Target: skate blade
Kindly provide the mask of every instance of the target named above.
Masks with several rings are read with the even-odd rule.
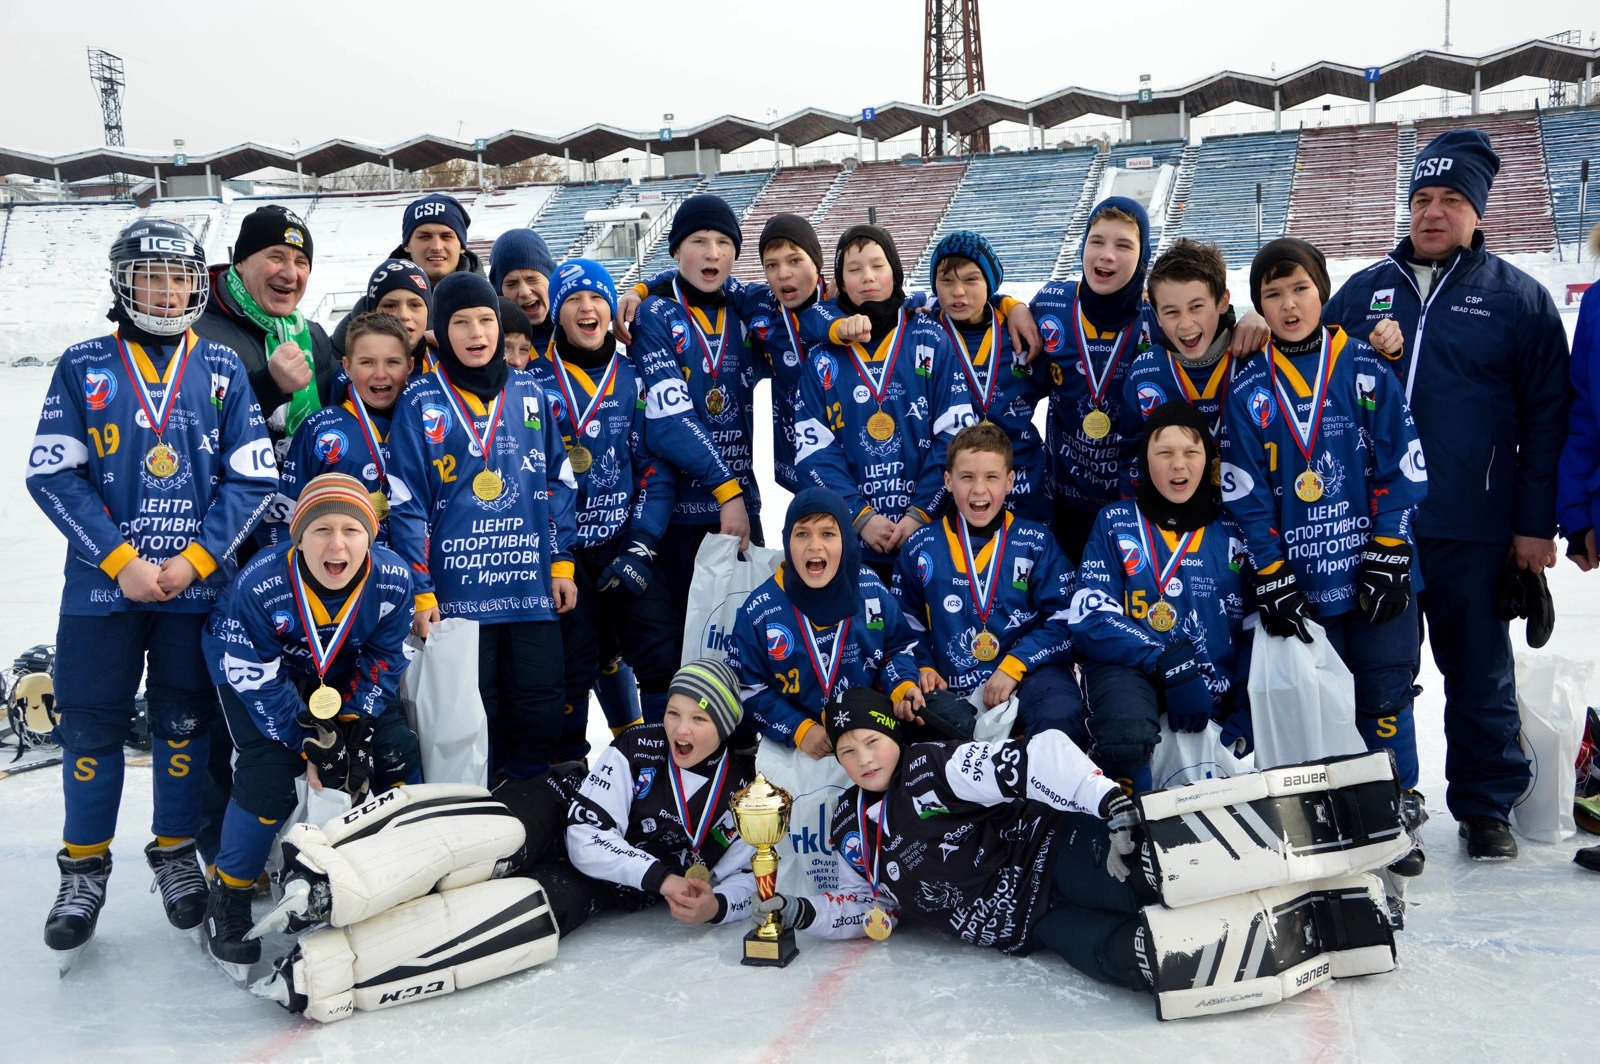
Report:
[[[56,951],[58,963],[58,978],[64,979],[71,970],[80,954],[88,947],[87,941],[84,945],[67,950]]]
[[[213,962],[229,979],[242,989],[248,989],[250,981],[250,965],[226,962],[219,959],[207,952]]]

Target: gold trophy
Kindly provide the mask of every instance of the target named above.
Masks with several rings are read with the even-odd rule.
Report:
[[[779,858],[772,848],[787,834],[793,800],[787,791],[770,783],[759,772],[749,785],[735,794],[729,802],[740,836],[757,850],[751,862],[759,900],[766,901],[774,896]],[[777,912],[767,913],[765,922],[745,935],[743,965],[785,967],[798,953],[794,930],[783,926]]]

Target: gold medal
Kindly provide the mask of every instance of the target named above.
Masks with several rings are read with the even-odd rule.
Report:
[[[723,413],[727,406],[725,393],[720,386],[714,386],[706,392],[704,401],[708,414],[715,416]]]
[[[308,706],[314,718],[321,720],[328,720],[338,715],[342,705],[342,700],[336,691],[324,685],[320,685],[308,698]]]
[[[875,941],[883,941],[889,939],[892,929],[887,914],[880,906],[874,905],[868,912],[864,920],[864,929],[867,936]]]
[[[1094,409],[1084,417],[1082,424],[1084,432],[1090,439],[1097,440],[1103,439],[1110,434],[1112,427],[1111,419],[1106,413],[1098,409]]]
[[[1213,487],[1220,487],[1222,483],[1220,456],[1212,460],[1210,467],[1210,482]]]
[[[1176,610],[1163,599],[1150,608],[1146,617],[1151,628],[1160,633],[1169,632],[1176,624]]]
[[[158,442],[147,452],[145,463],[147,470],[155,477],[164,479],[172,476],[176,473],[179,463],[177,452],[170,446],[162,442]]]
[[[896,430],[896,424],[894,418],[880,409],[867,420],[867,430],[871,438],[880,442],[889,440],[894,434]]]
[[[997,657],[999,652],[999,641],[994,635],[985,629],[979,632],[974,638],[971,645],[971,649],[974,656],[979,662],[988,662]]]
[[[1308,504],[1318,502],[1324,495],[1324,483],[1322,477],[1313,470],[1309,468],[1295,478],[1294,485],[1295,495],[1302,501]]]
[[[708,867],[701,860],[696,860],[687,870],[684,874],[685,879],[706,883],[711,883],[711,873]]]
[[[486,469],[474,477],[472,484],[472,490],[479,499],[485,501],[491,501],[498,498],[504,490],[504,485],[500,476],[494,471]]]
[[[580,443],[576,443],[568,448],[568,457],[574,473],[580,475],[586,472],[593,466],[593,454],[589,449]]]
[[[390,507],[388,499],[382,491],[375,491],[370,493],[370,499],[377,519],[381,522],[388,519]]]

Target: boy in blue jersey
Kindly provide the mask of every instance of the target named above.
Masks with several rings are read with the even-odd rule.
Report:
[[[1083,668],[1088,697],[1091,752],[1105,771],[1135,794],[1151,789],[1150,756],[1159,739],[1159,715],[1165,711],[1172,731],[1201,731],[1212,718],[1224,722],[1223,744],[1254,741],[1245,693],[1248,678],[1247,643],[1242,631],[1245,553],[1241,530],[1219,512],[1209,474],[1217,455],[1208,419],[1197,406],[1173,401],[1156,407],[1144,423],[1138,457],[1144,472],[1133,499],[1111,503],[1102,510],[1086,546],[1070,613],[1070,628]]]
[[[312,788],[345,790],[357,805],[368,795],[405,783],[421,783],[417,738],[406,725],[397,692],[411,653],[404,643],[413,616],[410,568],[393,552],[375,542],[380,524],[366,482],[343,473],[328,471],[311,479],[299,495],[287,541],[261,551],[241,570],[210,615],[202,646],[237,749],[233,779],[207,911],[206,942],[213,957],[239,977],[260,957],[260,941],[243,937],[253,923],[249,906],[275,836],[296,803],[295,779],[303,774]],[[346,350],[357,352],[363,315],[351,321]]]
[[[273,451],[245,370],[234,351],[198,337],[191,328],[207,303],[206,255],[182,225],[150,219],[124,229],[110,251],[115,332],[68,348],[56,367],[28,456],[26,483],[31,496],[68,539],[54,675],[65,811],[60,891],[46,924],[45,939],[65,970],[93,935],[105,896],[124,776],[123,747],[134,721],[136,690],[146,673],[154,793],[153,840],[145,850],[170,923],[192,929],[203,919],[206,888],[195,847],[216,696],[206,679],[199,638],[206,615],[235,569],[235,552],[265,511],[278,479]]]
[[[610,331],[616,300],[613,281],[602,264],[579,258],[560,265],[549,301],[556,326],[551,346],[530,365],[544,389],[546,405],[566,446],[577,484],[575,564],[578,604],[561,618],[566,662],[566,720],[559,758],[572,761],[587,755],[586,727],[589,696],[602,664],[622,652],[638,680],[646,722],[660,723],[679,658],[682,625],[654,561],[670,517],[674,498],[671,471],[643,446],[644,412],[639,377]],[[623,729],[639,718],[629,707],[626,718],[607,707],[612,729]]]
[[[944,449],[957,432],[975,418],[966,383],[958,372],[948,337],[933,319],[906,309],[902,268],[892,237],[876,226],[857,225],[840,236],[834,265],[838,313],[865,319],[865,335],[849,342],[817,344],[801,381],[801,406],[796,425],[796,465],[802,484],[840,492],[851,512],[850,527],[864,545],[864,562],[886,583],[892,580],[894,559],[902,544],[937,512],[944,499]]]
[[[983,708],[990,709],[1018,696],[1018,725],[1029,736],[1053,727],[1084,743],[1082,698],[1072,671],[1072,643],[1067,624],[1074,575],[1046,526],[1020,517],[1005,508],[1015,481],[1010,438],[997,422],[987,421],[963,429],[948,446],[945,482],[957,512],[912,534],[896,563],[893,590],[918,641],[915,652],[929,716],[953,738],[971,739],[977,709],[968,696],[981,688]]]
[[[424,638],[432,621],[459,616],[479,622],[479,688],[490,724],[492,772],[512,778],[527,778],[545,771],[561,737],[564,713],[564,668],[559,615],[572,608],[577,596],[573,563],[575,479],[554,418],[549,416],[542,384],[530,372],[505,365],[496,294],[484,278],[459,271],[440,281],[434,298],[439,364],[435,372],[415,379],[400,400],[391,437],[391,546],[412,568],[416,602],[414,633]]]
[[[1427,494],[1426,464],[1413,420],[1399,385],[1385,363],[1367,344],[1319,321],[1330,288],[1323,255],[1304,241],[1284,237],[1261,248],[1251,267],[1252,297],[1273,331],[1265,352],[1241,366],[1229,396],[1223,431],[1222,501],[1243,531],[1256,569],[1254,593],[1267,634],[1311,641],[1306,622],[1315,618],[1354,676],[1357,726],[1369,747],[1393,750],[1406,794],[1406,821],[1413,832],[1422,820],[1422,798],[1414,792],[1418,771],[1412,703],[1420,637],[1413,592],[1422,589],[1414,555],[1412,516]],[[1420,874],[1424,856],[1419,848],[1392,868],[1400,876]]]
[[[392,488],[387,475],[392,416],[413,365],[412,344],[407,326],[399,319],[383,313],[361,313],[351,320],[346,333],[342,366],[348,382],[348,394],[342,403],[325,407],[308,417],[292,439],[281,472],[277,511],[283,518],[263,527],[266,543],[287,542],[288,516],[304,485],[325,472],[343,472],[366,484],[379,522],[375,542],[387,546],[389,539],[388,521]]]
[[[929,282],[938,296],[939,320],[951,342],[970,395],[975,418],[1000,424],[1013,446],[1014,486],[1006,499],[1006,507],[1029,521],[1049,523],[1053,512],[1045,491],[1045,451],[1032,419],[1038,403],[1049,395],[1048,367],[1041,363],[1036,367],[1017,353],[1008,330],[1000,327],[1001,310],[990,303],[1004,277],[1002,265],[987,239],[972,231],[957,231],[944,236],[933,253]]]
[[[809,221],[794,214],[777,214],[763,226],[758,248],[766,281],[766,293],[754,285],[755,303],[749,326],[756,335],[766,362],[765,370],[770,379],[774,429],[773,434],[774,476],[778,484],[793,493],[800,490],[795,464],[795,421],[800,405],[800,382],[807,360],[807,348],[801,336],[801,315],[827,297],[826,283],[822,279],[823,259],[819,239]]]
[[[892,595],[870,569],[862,567],[857,539],[850,531],[851,512],[838,493],[812,486],[796,494],[787,511],[784,534],[785,558],[777,573],[748,596],[735,621],[727,662],[739,678],[742,703],[762,735],[820,760],[833,749],[821,724],[823,706],[837,693],[851,687],[872,686],[891,697],[897,714],[909,719],[925,707],[912,650],[916,640]]]

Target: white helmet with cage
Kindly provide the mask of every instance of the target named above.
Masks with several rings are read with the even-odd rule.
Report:
[[[188,229],[179,223],[155,218],[138,221],[124,230],[111,247],[111,286],[120,311],[138,328],[155,336],[178,336],[198,320],[206,305],[210,288],[205,252]]]

